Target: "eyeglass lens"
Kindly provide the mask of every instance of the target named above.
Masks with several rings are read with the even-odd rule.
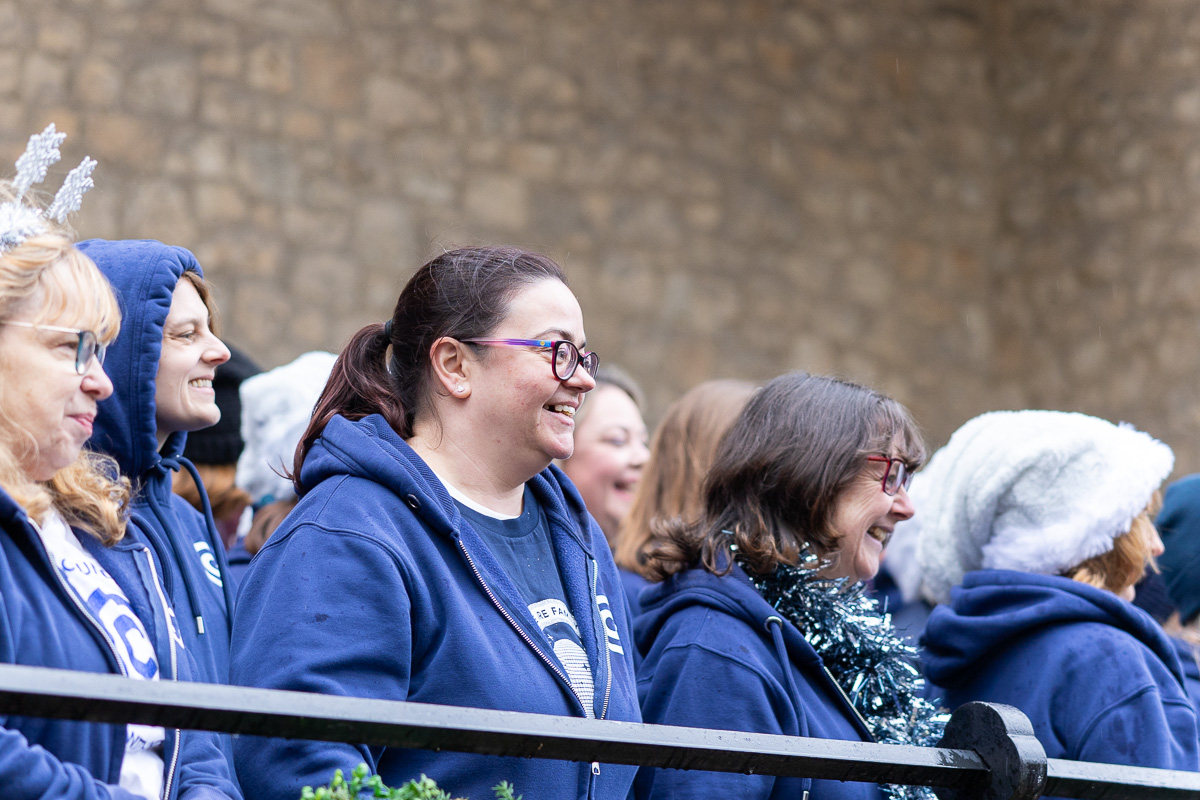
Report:
[[[560,380],[565,381],[570,379],[578,366],[582,365],[589,375],[595,376],[598,366],[598,356],[594,353],[589,353],[581,359],[578,349],[569,341],[561,340],[556,343],[553,362],[555,376]]]
[[[897,493],[902,485],[907,487],[911,479],[911,473],[909,473],[905,464],[898,459],[892,459],[888,465],[888,470],[884,480],[884,490],[886,494],[893,495]]]
[[[99,342],[93,331],[80,331],[75,366],[77,373],[81,375],[86,373],[93,355],[102,366],[106,355],[107,345]]]

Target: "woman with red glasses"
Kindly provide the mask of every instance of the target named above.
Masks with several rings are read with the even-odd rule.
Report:
[[[923,462],[925,448],[915,424],[901,404],[867,388],[830,378],[797,373],[777,377],[755,393],[720,442],[704,486],[699,518],[655,524],[645,570],[664,582],[641,593],[634,637],[644,656],[638,686],[645,722],[854,741],[933,744],[941,731],[904,658],[912,653],[894,638],[861,587],[878,569],[882,551],[896,524],[914,514],[906,490],[910,472]],[[649,768],[638,774],[638,798],[733,797],[752,799],[873,800],[885,796],[923,796],[924,790],[886,789],[867,783],[707,772]]]
[[[251,562],[239,593],[233,636],[232,680],[242,685],[601,719],[639,721],[627,607],[607,543],[572,484],[551,462],[572,455],[575,414],[594,381],[598,358],[587,350],[581,310],[558,265],[543,256],[515,249],[482,247],[448,251],[421,267],[401,292],[391,319],[355,333],[336,363],[295,456],[294,481],[300,501]],[[294,800],[304,786],[326,784],[338,767],[346,774],[362,761],[392,786],[427,774],[455,796],[484,797],[503,779],[527,797],[624,799],[633,781],[634,767],[242,737],[234,747],[238,772],[249,797]]]

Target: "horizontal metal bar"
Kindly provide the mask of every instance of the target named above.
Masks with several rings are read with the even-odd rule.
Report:
[[[880,744],[627,723],[512,712],[192,683],[133,681],[119,676],[0,664],[0,714],[142,724],[276,737],[567,760],[857,781],[968,788],[988,771],[973,751]]]
[[[1091,800],[1181,800],[1185,798],[1200,799],[1200,773],[1195,773],[1128,766],[1054,759],[1047,759],[1047,779],[1044,795]]]

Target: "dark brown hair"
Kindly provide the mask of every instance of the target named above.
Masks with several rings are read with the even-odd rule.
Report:
[[[831,522],[839,496],[864,469],[863,456],[894,451],[912,470],[925,460],[925,443],[907,410],[899,403],[871,389],[842,380],[798,372],[776,377],[756,393],[721,441],[704,486],[704,505],[699,520],[690,524],[681,518],[654,526],[652,534],[660,543],[649,553],[646,572],[657,580],[699,564],[717,575],[732,569],[731,545],[750,573],[768,575],[779,563],[796,564],[802,544],[810,543],[821,556],[835,551],[837,544]]]
[[[566,283],[562,268],[548,257],[511,247],[471,247],[445,252],[419,268],[401,291],[392,316],[390,337],[383,323],[371,323],[354,334],[339,356],[313,412],[312,420],[298,444],[292,477],[299,495],[304,493],[299,478],[305,456],[330,420],[337,414],[353,421],[379,413],[402,438],[410,438],[416,416],[428,409],[432,383],[431,347],[437,339],[448,336],[459,340],[487,336],[507,317],[513,297],[523,288],[549,278]]]
[[[614,549],[614,559],[619,566],[647,577],[645,563],[652,544],[652,526],[680,516],[685,522],[694,522],[701,512],[703,483],[713,461],[719,441],[736,419],[755,390],[754,384],[737,380],[714,380],[702,383],[691,389],[668,408],[650,443],[650,454],[629,513],[622,522]]]

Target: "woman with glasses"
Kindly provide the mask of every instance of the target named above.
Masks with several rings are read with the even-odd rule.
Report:
[[[1174,645],[1151,616],[1133,605],[1134,586],[1164,547],[1152,521],[1159,504],[1159,487],[1174,467],[1171,448],[1144,433],[1083,414],[1034,410],[985,414],[966,423],[933,458],[913,489],[921,504],[918,556],[926,591],[937,600],[922,637],[925,672],[951,709],[972,699],[1013,705],[1027,715],[1048,757],[1190,771],[1199,769],[1196,716],[1185,691],[1184,674]]]
[[[594,385],[597,355],[587,352],[582,313],[558,265],[544,256],[509,248],[478,247],[446,252],[419,268],[401,292],[390,320],[366,326],[353,336],[335,364],[295,456],[294,478],[300,501],[248,566],[235,613],[232,679],[241,685],[600,719],[638,720],[632,649],[621,585],[605,539],[572,485],[551,462],[571,455],[576,411]],[[527,797],[625,799],[633,780],[633,767],[244,737],[235,744],[237,769],[250,797],[295,800],[303,786],[325,784],[338,767],[347,773],[362,761],[393,787],[426,773],[454,796],[485,797],[504,779]]]
[[[797,372],[776,378],[755,393],[721,440],[706,478],[698,517],[655,523],[644,571],[664,583],[642,592],[634,633],[644,658],[637,680],[645,722],[854,741],[914,742],[904,736],[905,725],[931,715],[911,685],[906,695],[890,682],[907,668],[887,657],[903,649],[861,595],[861,584],[877,572],[882,551],[896,524],[914,514],[906,490],[909,475],[924,460],[924,442],[906,410],[897,402],[859,385]],[[713,772],[647,768],[638,774],[638,798],[720,797],[828,800],[880,798],[880,788],[873,784]]]
[[[131,488],[110,459],[81,450],[97,421],[98,407],[114,390],[101,364],[120,326],[120,311],[109,284],[56,223],[24,200],[20,191],[0,188],[0,621],[0,662],[122,675],[135,680],[194,680],[190,653],[180,645],[174,615],[163,588],[161,562],[136,529],[125,525]],[[10,715],[0,718],[0,781],[4,797],[16,800],[159,800],[240,797],[214,735],[149,726],[38,719]],[[29,153],[44,155],[50,129],[17,165],[28,164]]]

